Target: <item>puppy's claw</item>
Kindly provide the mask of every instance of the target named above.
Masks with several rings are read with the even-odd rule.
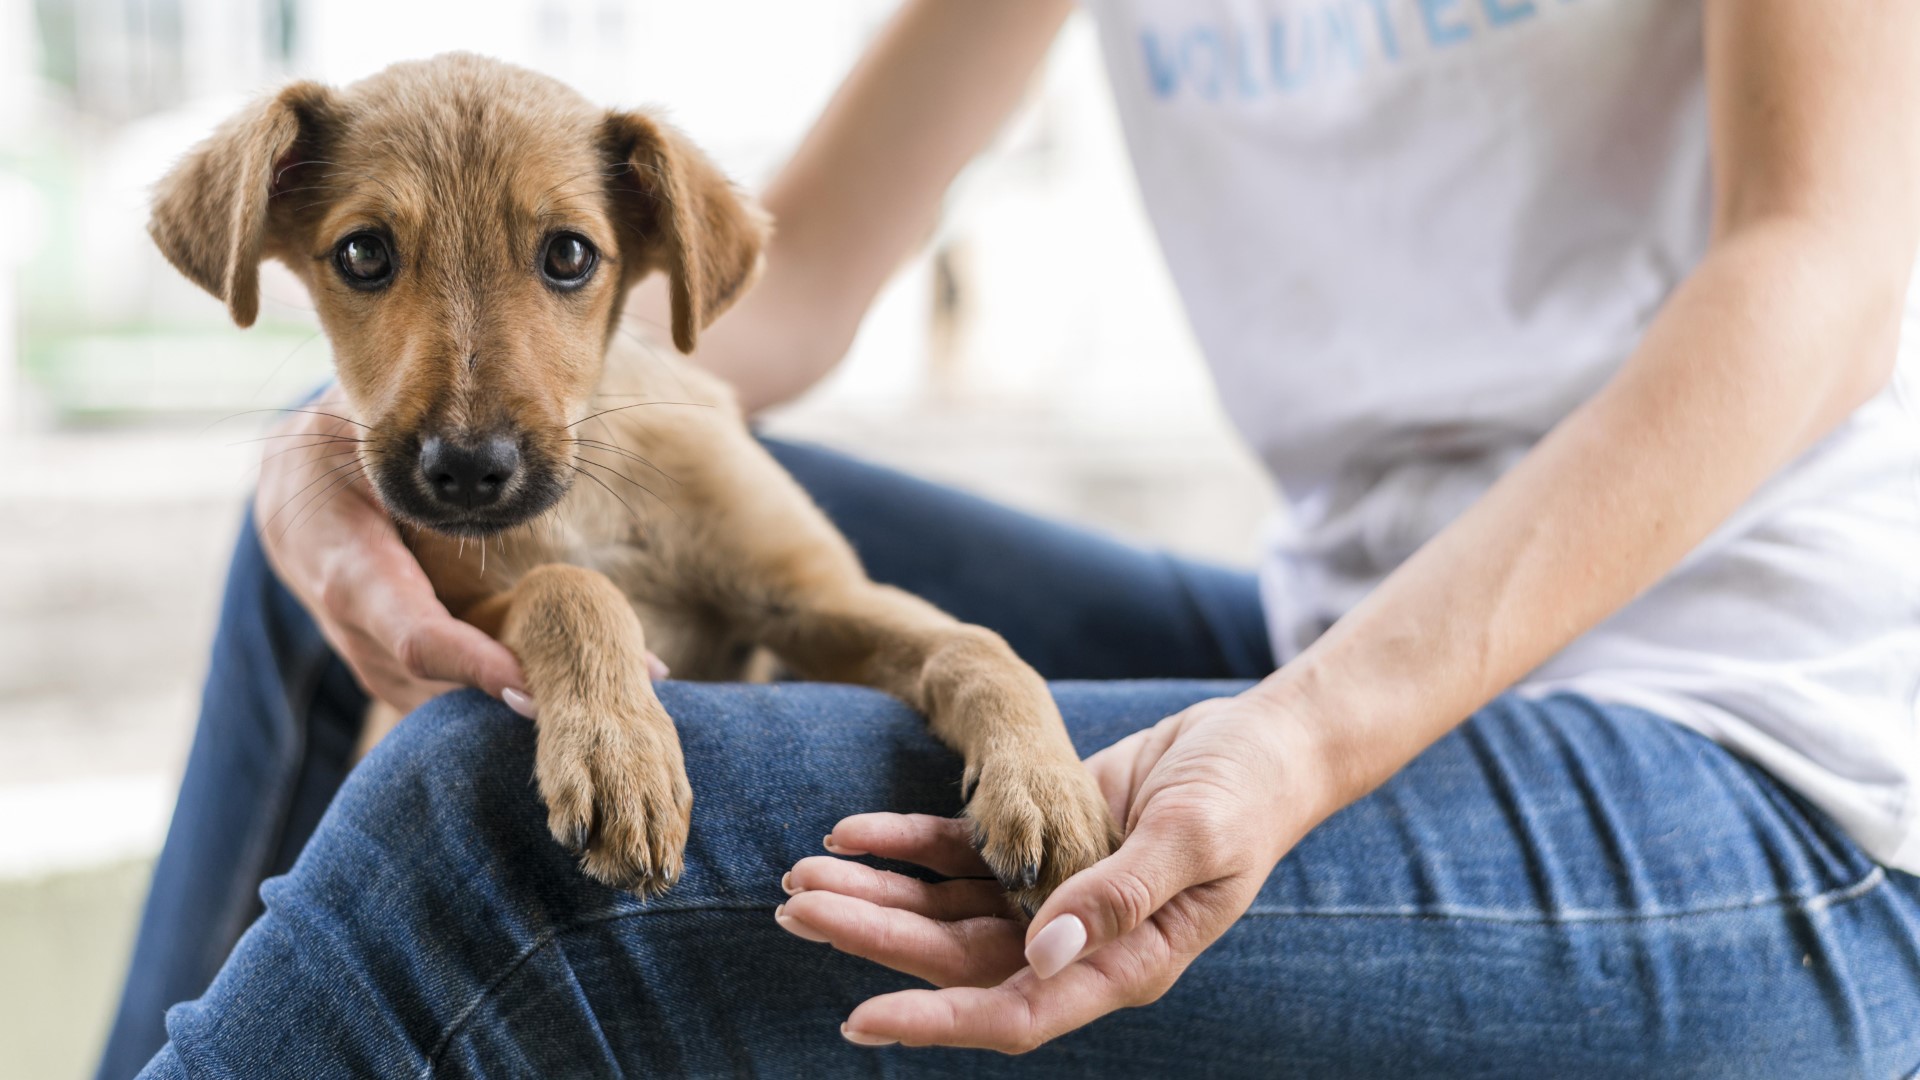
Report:
[[[1005,889],[1031,915],[1062,882],[1111,853],[1119,841],[1108,808],[1092,776],[1077,759],[1066,758],[1055,763],[1039,764],[1009,756],[987,761],[979,771],[979,784],[965,811],[972,824],[981,855]]]
[[[631,711],[610,707],[590,708],[554,700],[542,713],[536,771],[541,793],[552,811],[551,830],[557,841],[575,855],[584,873],[601,883],[646,897],[666,891],[680,876],[692,802],[677,739],[664,713],[632,715]]]

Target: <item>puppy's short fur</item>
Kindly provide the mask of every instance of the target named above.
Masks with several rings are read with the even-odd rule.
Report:
[[[355,416],[351,459],[398,521],[444,602],[516,652],[539,707],[536,775],[554,834],[597,880],[650,895],[680,875],[692,800],[675,731],[650,685],[643,654],[649,647],[684,678],[738,679],[761,649],[804,677],[861,683],[889,691],[927,714],[936,735],[963,756],[966,808],[988,863],[1028,906],[1112,849],[1117,835],[1103,796],[1075,754],[1043,681],[992,632],[960,623],[911,595],[869,582],[848,544],[749,434],[726,387],[694,366],[615,335],[626,291],[655,270],[669,276],[673,342],[683,353],[752,281],[767,226],[708,160],[674,130],[644,113],[599,110],[553,79],[472,55],[452,55],[396,66],[342,90],[300,81],[255,104],[190,153],[157,188],[150,233],[178,270],[224,301],[242,328],[256,319],[260,261],[281,259],[309,288]]]

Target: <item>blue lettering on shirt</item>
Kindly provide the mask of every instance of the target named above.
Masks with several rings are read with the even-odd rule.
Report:
[[[1167,102],[1184,96],[1206,102],[1251,101],[1265,96],[1297,94],[1328,82],[1403,63],[1413,57],[1452,49],[1531,21],[1549,0],[1319,0],[1266,12],[1251,23],[1214,18],[1181,26],[1146,24],[1139,33],[1148,87],[1155,97]]]
[[[1448,47],[1469,40],[1472,36],[1472,29],[1469,24],[1459,21],[1458,8],[1461,0],[1420,0],[1419,6],[1428,38],[1435,47]]]

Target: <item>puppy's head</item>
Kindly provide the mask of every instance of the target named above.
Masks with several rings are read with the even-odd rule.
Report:
[[[681,351],[746,287],[758,266],[765,225],[707,159],[672,129],[642,113],[597,110],[558,81],[468,54],[397,66],[341,90],[298,82],[247,109],[189,154],[158,186],[149,231],[175,268],[227,303],[235,323],[248,327],[258,314],[258,264],[277,257],[305,282],[332,344],[339,380],[365,426],[364,460],[381,500],[398,518],[445,532],[480,536],[527,521],[559,501],[574,475],[571,423],[585,415],[626,290],[654,269],[670,275],[673,341]]]

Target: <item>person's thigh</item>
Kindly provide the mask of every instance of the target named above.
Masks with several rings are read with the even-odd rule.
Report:
[[[122,995],[98,1068],[98,1080],[127,1080],[166,1041],[161,1019],[170,1005],[203,992],[240,936],[261,910],[259,882],[289,869],[350,767],[353,747],[366,710],[366,698],[292,595],[273,577],[248,514],[231,564],[195,735],[169,830],[155,869]]]
[[[991,628],[1005,637],[1021,656],[1049,679],[1256,679],[1273,670],[1273,659],[1254,574],[1136,546],[818,447],[767,439],[762,441],[852,543],[873,579],[922,596],[961,620]]]
[[[268,907],[206,996],[169,1014],[170,1045],[152,1075],[208,1075],[836,1075],[1235,1076],[1894,1076],[1920,1062],[1920,1036],[1906,1022],[1920,1007],[1920,887],[1879,870],[1775,784],[1706,741],[1650,715],[1563,699],[1534,704],[1503,698],[1367,799],[1330,819],[1280,865],[1249,913],[1156,1005],[1113,1015],[1018,1060],[952,1050],[854,1048],[837,1027],[857,1002],[914,981],[784,933],[772,920],[781,877],[842,815],[876,809],[956,813],[956,764],[906,708],[877,693],[836,686],[726,687],[666,683],[661,696],[680,723],[696,800],[685,878],[667,896],[646,904],[588,881],[548,834],[531,777],[532,727],[474,692],[442,698],[408,720],[350,780],[292,873],[267,885]],[[1056,684],[1078,747],[1087,753],[1196,700],[1241,688],[1221,683]]]

